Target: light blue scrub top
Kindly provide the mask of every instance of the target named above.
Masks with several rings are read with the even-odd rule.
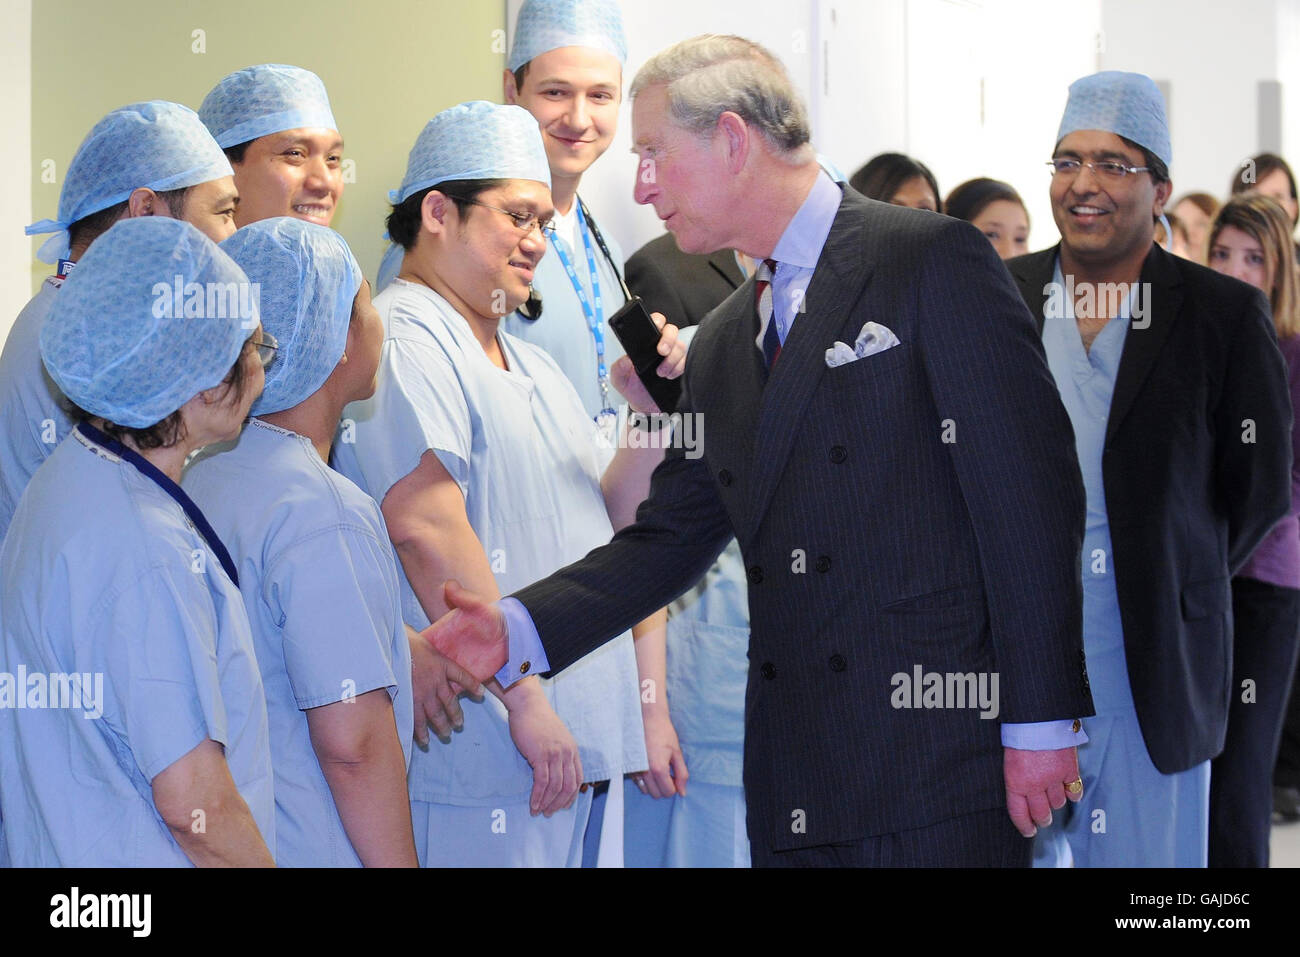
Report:
[[[552,358],[576,390],[589,417],[594,418],[602,409],[597,372],[597,356],[595,340],[580,301],[551,238],[546,251],[535,272],[533,286],[543,296],[543,314],[537,321],[526,320],[515,311],[507,315],[500,326],[502,331],[538,346]],[[592,234],[592,238],[602,302],[600,318],[605,348],[605,364],[607,371],[626,352],[607,322],[626,302],[616,275]],[[580,232],[575,225],[570,251],[571,262],[593,308],[590,268]],[[620,247],[607,232],[604,237],[621,273],[624,267],[624,258]],[[608,393],[610,407],[618,409],[624,400],[611,384]],[[576,199],[572,212],[579,212]]]
[[[74,432],[39,469],[20,503],[0,555],[0,675],[32,674],[102,674],[102,686],[90,681],[96,708],[20,708],[0,694],[0,793],[8,851],[13,866],[188,866],[189,862],[154,806],[151,781],[207,738],[223,745],[231,776],[272,853],[276,848],[271,758],[263,688],[242,598],[175,500],[132,466]]]
[[[541,350],[500,332],[497,337],[510,371],[494,366],[462,317],[434,290],[398,279],[374,300],[387,330],[374,398],[347,406],[333,464],[380,502],[395,483],[413,471],[426,451],[433,450],[464,493],[468,519],[485,552],[501,594],[507,594],[579,558],[612,536],[599,479],[611,453],[597,445],[595,425],[557,365]],[[541,684],[578,744],[585,781],[601,781],[646,768],[635,654],[628,632]],[[510,740],[505,708],[489,693],[481,704],[463,698],[464,728],[448,746],[432,738],[427,753],[417,750],[411,762],[410,789],[414,800],[468,806],[526,800],[532,789],[532,771]],[[418,631],[430,622],[403,572],[403,614]]]
[[[229,549],[237,567],[266,693],[275,777],[277,863],[283,866],[362,866],[346,834],[312,744],[305,711],[384,687],[391,695],[397,732],[409,765],[413,719],[410,650],[402,622],[396,560],[379,509],[371,498],[324,463],[308,439],[252,418],[233,448],[207,451],[186,470],[183,484]]]
[[[1094,705],[1098,716],[1135,712],[1127,672],[1120,607],[1114,577],[1113,553],[1107,513],[1102,467],[1102,455],[1115,382],[1130,322],[1131,301],[1122,302],[1119,314],[1104,325],[1088,351],[1084,349],[1069,296],[1062,296],[1065,315],[1046,317],[1042,336],[1048,362],[1075,434],[1077,455],[1086,491],[1087,511],[1082,563],[1084,647]],[[1053,281],[1065,287],[1058,260]]]
[[[546,251],[535,272],[533,285],[543,298],[543,314],[537,321],[524,319],[517,311],[503,318],[501,330],[540,347],[553,358],[577,391],[584,407],[593,419],[602,409],[595,340],[585,313],[551,238]],[[608,325],[607,319],[621,308],[626,301],[617,277],[592,235],[592,248],[595,254],[601,297],[600,319],[604,338],[606,370],[626,352]],[[569,244],[571,262],[594,310],[590,270],[580,231],[575,227]],[[400,273],[404,250],[395,243],[385,249],[378,272],[376,290],[383,291]],[[624,258],[620,245],[605,232],[604,237],[621,274],[624,268]],[[611,385],[608,392],[610,407],[617,409],[623,404],[622,398]],[[572,212],[578,213],[576,200]]]
[[[4,537],[19,499],[35,471],[71,431],[71,423],[59,405],[61,393],[46,372],[40,355],[39,336],[63,280],[49,276],[42,284],[37,294],[20,313],[12,326],[0,357],[0,540]]]

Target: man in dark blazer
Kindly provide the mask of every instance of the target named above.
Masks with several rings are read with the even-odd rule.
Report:
[[[647,303],[649,308],[665,316],[666,321],[682,328],[698,324],[703,317],[744,282],[745,275],[741,270],[734,251],[725,249],[705,255],[694,255],[681,252],[672,234],[666,234],[647,243],[627,260],[625,269],[628,288]]]
[[[749,40],[701,36],[669,48],[645,65],[632,85],[634,145],[642,160],[634,196],[653,207],[687,253],[737,247],[765,264],[703,322],[688,353],[681,409],[707,426],[702,456],[674,447],[656,472],[636,523],[579,562],[491,606],[448,584],[449,613],[432,631],[435,645],[471,670],[509,682],[520,674],[561,669],[693,584],[735,534],[747,565],[752,630],[746,709],[744,780],[754,864],[1027,865],[1034,827],[1082,791],[1075,755],[1080,717],[1092,713],[1082,657],[1079,562],[1084,498],[1069,429],[1029,316],[991,247],[968,223],[867,200],[822,173],[810,148],[806,115],[780,62]],[[707,100],[716,89],[731,90],[724,104]]]
[[[1229,578],[1287,508],[1290,494],[1291,414],[1287,377],[1264,296],[1247,285],[1167,253],[1153,243],[1153,223],[1171,193],[1169,141],[1162,96],[1148,76],[1110,71],[1073,83],[1054,154],[1051,200],[1062,241],[1057,247],[1007,261],[1009,269],[1033,314],[1073,429],[1088,496],[1088,521],[1083,554],[1084,640],[1097,715],[1085,723],[1091,740],[1078,751],[1088,797],[1037,837],[1039,862],[1095,866],[1206,866],[1210,759],[1223,748],[1232,677]]]

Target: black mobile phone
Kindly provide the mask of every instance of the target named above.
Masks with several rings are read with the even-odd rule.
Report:
[[[654,371],[665,359],[656,350],[662,335],[640,298],[633,296],[608,322],[631,361],[640,380],[663,413],[671,413],[676,409],[681,393],[680,379],[665,379]]]

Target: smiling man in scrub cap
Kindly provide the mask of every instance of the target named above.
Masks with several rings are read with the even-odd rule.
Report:
[[[1070,419],[1087,496],[1087,521],[1082,553],[1084,651],[1097,716],[1085,720],[1089,741],[1077,750],[1084,799],[1038,833],[1035,862],[1094,866],[1206,866],[1211,760],[1223,747],[1232,687],[1229,578],[1288,507],[1292,419],[1286,371],[1264,296],[1247,285],[1165,252],[1153,242],[1154,223],[1171,193],[1171,150],[1163,99],[1154,81],[1141,74],[1106,71],[1072,83],[1052,159],[1050,195],[1060,246],[1007,261],[1040,331],[1050,369]]]
[[[330,226],[343,192],[342,143],[323,82],[316,74],[298,67],[279,64],[262,64],[231,73],[220,81],[201,103],[199,114],[231,162],[241,199],[235,222],[240,226],[275,216],[292,216],[321,225]]]
[[[542,229],[553,215],[549,168],[536,121],[522,108],[477,101],[446,109],[427,124],[412,150],[387,228],[405,251],[400,276],[374,300],[387,329],[376,396],[344,410],[355,439],[336,446],[335,465],[378,500],[403,570],[403,617],[419,629],[446,612],[451,579],[495,596],[582,554],[610,533],[611,516],[629,513],[644,496],[661,450],[624,446],[605,467],[595,439],[596,426],[553,358],[500,329],[501,317],[523,301],[547,246]],[[594,785],[645,767],[636,662],[630,637],[626,634],[553,681],[527,675],[505,692],[492,680],[493,697],[465,705],[463,731],[413,756],[410,778],[412,816],[421,863],[427,865],[574,866],[587,861],[616,865],[622,861],[621,790],[612,791],[600,827],[589,827]],[[635,409],[654,410],[627,360],[614,369],[614,379]],[[664,329],[660,373],[679,374],[685,358],[672,326]]]
[[[60,196],[57,218],[43,220],[26,228],[29,235],[54,233],[38,253],[43,262],[58,263],[56,276],[49,277],[15,321],[0,357],[0,538],[4,535],[22,492],[35,471],[70,430],[70,422],[60,406],[58,390],[46,373],[39,352],[39,335],[65,277],[95,239],[120,219],[154,215],[185,219],[217,243],[235,232],[234,216],[238,198],[228,161],[195,112],[181,105],[161,100],[131,104],[109,113],[94,126],[69,164]]]

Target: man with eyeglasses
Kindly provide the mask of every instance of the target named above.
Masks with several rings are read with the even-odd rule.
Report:
[[[414,147],[387,226],[405,252],[399,276],[374,300],[387,329],[375,396],[347,406],[333,464],[378,501],[401,565],[404,619],[419,630],[448,611],[443,587],[449,579],[494,596],[541,577],[608,538],[615,523],[647,495],[650,473],[664,453],[643,443],[622,442],[611,461],[594,440],[596,425],[558,365],[541,349],[503,332],[501,318],[523,302],[547,243],[541,228],[554,214],[547,161],[536,121],[522,108],[477,101],[446,109],[427,124]],[[621,815],[606,815],[610,827],[589,829],[594,784],[646,768],[637,662],[627,633],[556,678],[544,680],[525,669],[508,689],[489,681],[490,698],[464,704],[460,731],[413,754],[409,782],[417,850],[424,866],[572,866],[603,856],[622,860]],[[611,369],[612,382],[639,412],[657,412],[626,358]],[[680,376],[685,353],[672,326],[663,327],[661,373]]]
[[[1161,93],[1145,75],[1107,71],[1072,83],[1052,160],[1050,194],[1061,241],[1058,247],[1010,260],[1008,266],[1039,325],[1047,358],[1073,427],[1088,503],[1082,565],[1085,654],[1097,716],[1085,720],[1089,741],[1077,750],[1086,798],[1036,837],[1036,864],[1085,866],[1207,866],[1210,760],[1223,746],[1231,688],[1230,576],[1288,507],[1292,415],[1286,373],[1264,298],[1250,287],[1167,253],[1154,243],[1154,224],[1170,195],[1170,142]]]

